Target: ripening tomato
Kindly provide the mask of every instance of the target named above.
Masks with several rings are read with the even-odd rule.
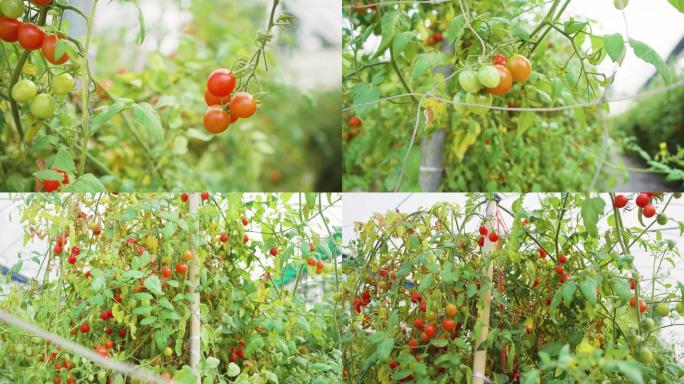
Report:
[[[229,103],[230,99],[226,97],[221,98],[221,97],[216,96],[213,94],[207,89],[206,89],[204,94],[204,98],[207,105],[210,106],[221,105],[225,105]]]
[[[236,84],[236,80],[233,74],[227,69],[218,69],[211,74],[208,78],[207,83],[207,89],[214,95],[219,98],[228,96],[232,93],[234,89]]]
[[[230,104],[230,108],[231,114],[233,114],[239,118],[247,118],[252,116],[256,111],[257,106],[256,101],[252,95],[246,92],[239,92],[234,95],[231,99]]]
[[[21,24],[22,24],[19,20],[6,17],[0,17],[0,39],[4,41],[13,43],[18,41],[18,30]]]
[[[50,63],[54,64],[59,65],[63,64],[67,62],[69,58],[67,54],[63,53],[61,57],[55,59],[55,53],[58,40],[63,38],[53,34],[51,35],[47,35],[42,42],[41,51],[43,55]]]
[[[46,192],[52,192],[58,189],[62,185],[69,184],[69,180],[68,176],[66,172],[60,169],[56,168],[52,168],[52,171],[60,173],[64,176],[61,182],[58,180],[43,180],[43,187]]]
[[[230,114],[221,108],[223,107],[213,106],[207,109],[204,115],[204,127],[210,132],[216,134],[223,132],[227,129],[230,124]]]
[[[513,80],[517,82],[524,82],[528,80],[531,74],[531,65],[529,61],[526,57],[519,54],[515,54],[508,61],[506,65],[513,77]]]
[[[509,91],[511,87],[513,82],[513,78],[511,73],[505,66],[501,65],[493,65],[499,72],[500,77],[500,81],[498,86],[493,88],[487,88],[487,91],[491,94],[501,96],[505,94]]]
[[[35,50],[40,49],[42,45],[45,38],[45,32],[41,28],[34,24],[30,23],[24,23],[19,27],[18,32],[18,42],[24,49],[29,50]]]

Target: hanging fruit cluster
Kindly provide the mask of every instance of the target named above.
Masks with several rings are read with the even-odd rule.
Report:
[[[486,64],[481,66],[476,70],[469,68],[462,69],[458,76],[458,82],[460,86],[466,93],[458,92],[454,97],[454,103],[460,103],[477,104],[483,106],[468,106],[467,110],[478,115],[484,115],[489,110],[493,100],[492,95],[497,96],[504,96],[511,88],[514,82],[523,83],[530,78],[532,69],[530,61],[524,56],[520,54],[516,54],[509,58],[497,53],[492,60],[493,64]]]
[[[40,11],[38,18],[34,20],[27,17],[24,21],[18,19],[26,12],[27,8],[23,0],[3,0],[0,4],[0,39],[9,43],[16,43],[27,52],[34,51],[40,51],[44,59],[56,66],[61,66],[69,61],[67,50],[66,36],[58,32],[49,33],[39,25],[44,24],[48,6],[52,5],[52,0],[33,0],[32,3],[39,7]],[[21,105],[28,105],[28,110],[35,119],[46,120],[53,117],[57,107],[54,97],[62,98],[74,88],[75,83],[73,77],[67,70],[61,67],[57,70],[48,70],[44,73],[33,75],[33,80],[27,76],[22,79],[14,75],[9,84],[9,93],[13,101]],[[15,69],[15,73],[29,73],[32,71],[23,71],[24,62],[20,60],[20,66]]]
[[[239,118],[249,118],[256,112],[257,104],[256,100],[253,95],[247,92],[238,92],[233,95],[236,85],[236,78],[230,70],[226,69],[218,69],[211,74],[208,78],[204,97],[208,107],[204,115],[204,126],[210,132],[216,134],[223,132],[233,123]]]

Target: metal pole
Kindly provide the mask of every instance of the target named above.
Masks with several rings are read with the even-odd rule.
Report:
[[[489,330],[490,312],[492,296],[490,289],[483,297],[483,306],[478,318],[482,325],[481,332],[478,340],[475,345],[475,350],[473,364],[473,384],[485,384],[485,379],[486,359],[487,353],[486,349],[479,350],[481,344],[485,342],[488,336]],[[497,202],[491,199],[487,204],[485,219],[485,225],[488,229],[490,233],[496,229],[496,222]],[[498,243],[491,243],[486,235],[483,250],[483,255],[487,257],[493,254],[497,247]],[[490,259],[487,269],[488,278],[492,281],[493,273],[493,261]]]
[[[189,270],[189,279],[191,286],[189,290],[192,296],[191,309],[190,351],[191,363],[191,367],[196,379],[196,384],[201,384],[200,363],[201,352],[200,349],[200,315],[200,294],[193,287],[197,286],[198,282],[199,264],[198,256],[194,249],[193,239],[199,230],[199,224],[196,220],[190,231],[188,242],[188,248],[192,253],[193,257],[190,263]],[[193,217],[198,210],[200,198],[199,193],[191,193],[189,197],[189,212]]]

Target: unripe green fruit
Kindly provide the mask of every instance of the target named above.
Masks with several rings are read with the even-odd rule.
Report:
[[[11,91],[11,95],[14,100],[19,103],[24,103],[32,100],[37,94],[37,89],[36,84],[29,80],[25,79],[16,83],[13,87]]]
[[[478,93],[482,86],[479,81],[475,72],[469,69],[465,69],[460,72],[458,77],[458,81],[461,87],[466,91],[470,93]]]
[[[55,103],[50,95],[43,93],[36,96],[31,102],[30,107],[30,111],[33,116],[40,119],[48,119],[52,117],[56,111],[56,107]]]
[[[486,65],[480,68],[478,72],[477,77],[480,83],[484,86],[488,88],[496,88],[499,84],[501,80],[499,72],[494,66],[490,65]]]
[[[51,87],[53,91],[56,95],[66,95],[74,88],[75,82],[72,76],[68,73],[64,73],[53,78],[52,81]]]
[[[23,0],[2,0],[0,3],[0,12],[5,16],[9,18],[15,19],[20,17],[24,14],[25,10],[25,6]]]
[[[658,303],[656,307],[656,312],[659,316],[664,317],[669,315],[670,311],[670,310],[669,306],[665,303]]]

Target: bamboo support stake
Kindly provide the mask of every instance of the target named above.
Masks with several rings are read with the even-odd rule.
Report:
[[[484,384],[486,364],[487,349],[478,350],[481,344],[486,341],[489,331],[490,312],[492,296],[490,290],[483,296],[483,307],[478,319],[482,323],[481,333],[475,346],[475,350],[473,364],[473,379],[472,384]],[[490,233],[496,229],[496,218],[497,202],[491,199],[487,204],[485,219],[485,224]],[[490,256],[496,249],[497,243],[491,243],[486,235],[483,250],[483,255]],[[488,276],[491,282],[493,275],[493,262],[491,259],[487,268]]]
[[[192,253],[193,257],[190,263],[189,270],[189,279],[191,286],[189,290],[192,296],[191,309],[190,351],[191,365],[192,371],[196,378],[196,383],[201,384],[200,363],[201,352],[200,349],[200,294],[194,288],[198,283],[199,263],[197,254],[194,249],[193,238],[198,233],[198,222],[194,223],[190,231],[190,238],[188,242],[189,249]],[[189,200],[189,213],[194,216],[198,210],[200,197],[198,193],[191,193]]]

